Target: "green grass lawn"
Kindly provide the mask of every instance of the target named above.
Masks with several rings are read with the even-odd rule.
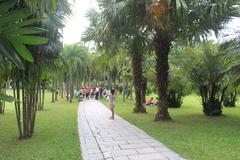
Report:
[[[13,104],[7,103],[5,116],[0,116],[0,160],[77,160],[81,159],[80,152],[80,148],[77,127],[77,110],[78,104],[76,101],[70,104],[63,100],[59,100],[54,104],[50,103],[50,94],[47,94],[46,98],[45,109],[44,111],[38,111],[37,116],[35,128],[35,133],[32,139],[20,141],[18,138],[18,131],[16,121],[15,112]]]
[[[189,96],[185,98],[183,103],[182,108],[176,109],[169,109],[171,115],[174,121],[168,122],[153,122],[154,117],[157,110],[156,107],[147,107],[147,114],[133,114],[132,112],[134,105],[133,101],[128,101],[123,103],[119,94],[116,101],[116,113],[125,119],[143,130],[158,140],[166,145],[170,148],[184,157],[195,160],[240,160],[240,109],[239,105],[235,108],[224,108],[223,110],[224,116],[218,117],[210,117],[204,116],[202,111],[201,104],[198,98],[194,96]],[[107,104],[107,100],[101,100],[106,104]]]

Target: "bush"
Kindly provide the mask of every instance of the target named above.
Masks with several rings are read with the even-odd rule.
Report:
[[[224,82],[224,78],[226,75],[226,71],[227,69],[225,64],[226,60],[224,58],[224,53],[219,50],[218,45],[209,42],[198,45],[198,46],[194,48],[185,48],[184,52],[189,55],[184,57],[184,63],[186,72],[189,78],[196,88],[197,88],[202,100],[203,110],[204,114],[211,116],[218,116],[222,114],[222,107],[223,97],[226,89],[226,85]]]
[[[168,102],[169,108],[180,108],[183,101],[183,91],[181,90],[178,91],[174,90],[170,90],[168,94]]]
[[[235,104],[237,100],[237,96],[236,89],[232,90],[234,91],[229,91],[224,94],[223,103],[225,107],[235,107],[236,105]]]
[[[211,116],[218,116],[222,114],[222,105],[220,101],[214,98],[212,99],[211,99],[207,101],[204,103],[203,104],[203,111],[206,115]]]

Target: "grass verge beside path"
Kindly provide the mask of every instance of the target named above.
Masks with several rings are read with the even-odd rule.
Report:
[[[77,125],[77,110],[78,104],[76,101],[70,104],[64,100],[59,100],[54,104],[50,102],[50,94],[46,94],[46,100],[45,107],[44,111],[38,111],[37,116],[35,128],[35,135],[31,139],[27,140],[20,141],[18,138],[18,133],[16,121],[15,112],[13,104],[7,103],[5,116],[0,116],[0,160],[81,160],[78,132]]]
[[[223,112],[224,116],[218,117],[208,117],[203,115],[202,108],[200,103],[198,99],[194,96],[189,96],[185,98],[182,107],[178,109],[169,109],[170,114],[174,120],[171,122],[153,122],[154,117],[156,113],[157,109],[156,107],[147,107],[147,114],[134,114],[132,113],[134,105],[133,101],[127,100],[124,104],[122,101],[121,95],[118,95],[116,99],[116,113],[120,116],[136,126],[140,128],[153,137],[166,145],[170,148],[184,157],[194,160],[240,160],[240,107],[239,103],[236,108],[223,108]],[[103,104],[107,104],[107,100],[102,100]]]

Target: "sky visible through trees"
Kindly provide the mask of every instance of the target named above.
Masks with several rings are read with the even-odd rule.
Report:
[[[89,24],[88,20],[85,15],[86,15],[87,11],[92,8],[97,8],[97,4],[95,0],[89,0],[77,1],[73,2],[72,0],[68,0],[71,2],[73,11],[73,15],[69,18],[68,22],[63,30],[63,37],[64,39],[63,40],[64,44],[70,44],[79,42],[81,38],[81,36],[83,32]],[[218,41],[222,42],[224,39],[228,39],[232,37],[233,36],[227,36],[234,33],[234,31],[236,31],[240,29],[240,18],[234,18],[226,27],[226,28],[223,32],[221,38],[220,37],[216,38],[215,36],[211,35],[209,37],[210,40]]]

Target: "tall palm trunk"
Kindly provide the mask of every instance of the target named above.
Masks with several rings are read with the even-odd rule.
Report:
[[[74,94],[73,96],[74,92],[74,89],[72,80],[72,76],[70,76],[69,79],[69,85],[70,93],[69,91],[70,95],[70,99],[69,102],[72,103],[72,101]]]
[[[69,101],[69,78],[70,77],[66,76],[66,100]]]
[[[5,101],[2,101],[1,99],[0,104],[0,114],[4,114],[5,110]],[[6,88],[7,84],[6,82],[6,86],[3,88],[1,92],[6,93]]]
[[[168,57],[170,50],[170,41],[167,33],[164,33],[160,31],[158,31],[155,36],[154,38],[154,42],[156,55],[156,80],[157,92],[159,100],[158,105],[158,109],[157,113],[155,117],[155,121],[168,120],[172,119],[171,118],[168,111],[168,93],[167,95],[168,89],[168,72],[169,70]]]
[[[38,96],[39,96],[38,101],[38,110],[43,110],[44,109],[44,105],[45,93],[45,89],[44,82],[42,82],[42,87],[43,88],[39,89]]]
[[[25,70],[20,70],[16,68],[14,69],[15,83],[13,91],[14,97],[18,99],[20,101],[16,101],[15,104],[16,115],[17,119],[17,123],[19,131],[19,138],[22,139],[26,139],[31,138],[34,132],[36,113],[37,108],[38,104],[38,94],[40,83],[39,84],[40,66],[40,58],[38,54],[36,54],[36,63],[32,64],[25,62]],[[33,51],[35,51],[39,48],[33,48]],[[37,53],[41,52],[39,51],[39,49]],[[22,114],[22,119],[21,117]]]
[[[36,109],[41,110],[42,110],[42,91],[41,90],[43,89],[39,89],[38,96],[38,108]]]
[[[58,99],[58,92],[59,94],[58,88],[58,84],[56,80],[55,85],[55,101],[59,100]]]
[[[4,101],[0,101],[0,115],[3,114],[4,114],[5,106],[5,102]]]
[[[146,97],[147,83],[147,78],[143,76],[142,79],[143,77],[142,82],[142,98],[143,102],[146,102],[146,98],[145,95]]]
[[[134,85],[131,85],[130,88],[130,100],[133,100],[133,87],[132,86]],[[133,83],[133,82],[132,81],[132,83]]]
[[[45,86],[43,86],[42,91],[42,102],[41,106],[42,110],[44,109],[44,105],[45,97]]]
[[[123,80],[123,93],[122,91],[123,95],[123,102],[125,102],[125,98],[126,96],[125,97],[126,93],[125,89],[126,91],[125,86],[125,80]]]
[[[62,83],[61,86],[61,97],[63,100],[64,96],[64,83]]]
[[[142,88],[142,79],[143,75],[142,70],[142,54],[138,52],[139,51],[135,48],[132,53],[132,59],[133,77],[133,82],[135,90],[135,104],[134,113],[146,113],[146,109],[143,105]]]
[[[54,103],[55,103],[55,91],[56,93],[54,86],[55,88],[55,83],[53,79],[52,86],[53,86],[52,93],[52,98],[51,102]]]

